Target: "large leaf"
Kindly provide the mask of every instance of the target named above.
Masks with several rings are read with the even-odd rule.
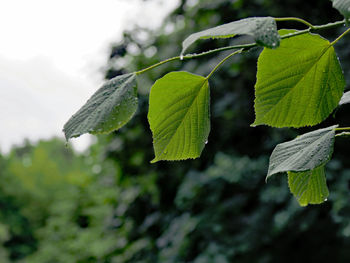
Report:
[[[71,117],[65,125],[63,130],[65,134],[66,139],[77,137],[85,133],[99,134],[100,133],[107,133],[118,129],[130,120],[137,109],[137,105],[136,74],[125,74],[114,78],[105,83],[99,90],[97,90],[81,109]]]
[[[275,50],[265,48],[259,57],[258,62],[257,82],[255,88],[255,107],[256,119],[252,126],[257,125],[266,124],[275,127],[299,127],[318,124],[322,121],[336,108],[343,93],[345,82],[342,70],[333,47],[329,42],[318,35],[310,34],[305,34],[282,40],[279,48]],[[285,30],[281,33],[287,33],[292,31]]]
[[[309,204],[319,204],[324,202],[328,196],[329,192],[327,186],[324,166],[320,166],[312,170],[304,172],[288,172],[288,182],[290,190],[298,201],[301,206],[305,206]]]
[[[199,39],[218,38],[228,38],[233,37],[236,35],[249,35],[253,36],[256,42],[261,45],[265,46],[269,48],[276,48],[279,46],[280,40],[275,20],[271,17],[253,17],[240,20],[225,24],[212,28],[199,32],[192,34],[184,40],[182,46],[183,46],[181,54],[183,55],[190,45],[192,45],[195,41]]]
[[[267,176],[267,180],[271,176],[277,173],[291,171],[298,172],[311,170],[325,163],[330,159],[333,149],[335,134],[335,129],[337,125],[317,130],[302,135],[291,141],[278,144],[273,151],[270,157],[269,167]]]
[[[151,89],[149,103],[149,108],[148,119],[153,135],[153,142],[155,154],[154,162],[161,160],[179,160],[199,157],[204,147],[208,137],[210,129],[209,112],[209,87],[207,78],[185,72],[171,72],[155,82]]]
[[[333,7],[337,9],[345,18],[349,18],[350,16],[350,0],[332,0],[333,4]]]

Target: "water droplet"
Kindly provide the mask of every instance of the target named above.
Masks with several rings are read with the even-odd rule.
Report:
[[[206,145],[208,142],[208,140],[206,140],[205,143]]]
[[[183,60],[184,58],[182,54],[180,56],[180,60]]]
[[[324,199],[325,203],[328,199],[326,198]]]

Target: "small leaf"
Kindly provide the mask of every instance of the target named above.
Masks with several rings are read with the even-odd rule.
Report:
[[[256,42],[261,45],[270,48],[276,48],[279,46],[280,40],[275,20],[271,17],[253,17],[244,19],[225,24],[212,28],[192,34],[183,41],[181,55],[183,55],[190,45],[192,45],[195,41],[199,39],[218,38],[230,38],[236,35],[249,35],[253,36]]]
[[[341,99],[339,103],[339,105],[347,104],[350,103],[350,91],[346,92],[345,92],[341,98]]]
[[[291,171],[298,172],[311,170],[327,162],[332,155],[335,135],[335,129],[337,125],[330,127],[316,130],[302,135],[291,141],[278,144],[273,151],[270,157],[269,167],[266,180],[271,176],[277,173]]]
[[[80,110],[72,116],[64,126],[63,130],[67,140],[74,137],[78,137],[83,134],[88,133],[94,134],[107,133],[111,132],[120,128],[130,120],[136,111],[138,102],[137,98],[136,79],[136,74],[125,74],[115,77],[107,82],[98,90],[92,96]]]
[[[325,168],[322,164],[322,166],[316,168],[312,170],[304,172],[288,172],[288,182],[290,190],[298,201],[301,206],[306,206],[309,204],[318,204],[323,203],[326,199],[328,197],[329,193],[326,181],[325,170],[324,172]]]
[[[334,49],[326,39],[314,34],[304,34],[291,38],[283,39],[279,48],[275,50],[265,48],[259,57],[258,62],[257,81],[255,87],[255,109],[256,119],[252,126],[264,124],[276,127],[300,127],[310,125],[315,125],[327,118],[332,111],[337,107],[345,86],[345,82],[342,70]],[[283,30],[281,34],[293,31]]]
[[[333,4],[333,7],[339,11],[345,18],[349,18],[350,16],[350,0],[332,0]]]
[[[153,142],[155,154],[154,162],[161,160],[180,160],[199,157],[204,147],[208,137],[210,129],[209,112],[209,87],[207,78],[186,72],[171,72],[155,82],[151,89],[150,95],[148,119],[153,135]]]

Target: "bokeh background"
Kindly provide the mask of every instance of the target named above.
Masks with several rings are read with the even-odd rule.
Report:
[[[210,81],[211,91],[211,131],[208,142],[200,159],[177,162],[161,162],[150,164],[153,154],[151,133],[147,121],[148,93],[153,82],[171,70],[184,70],[203,75],[207,74],[226,53],[222,53],[187,61],[169,63],[146,73],[138,80],[140,104],[137,114],[125,127],[109,135],[97,136],[84,152],[77,152],[60,138],[25,142],[0,155],[0,262],[59,263],[79,262],[128,263],[168,263],[189,262],[193,263],[268,262],[350,262],[350,182],[349,139],[337,138],[333,158],[327,165],[327,178],[330,194],[327,203],[301,208],[289,192],[286,175],[280,174],[265,183],[269,155],[276,144],[290,139],[311,129],[277,129],[265,127],[249,127],[254,119],[253,105],[256,63],[261,47],[227,61]],[[194,32],[250,16],[297,16],[316,24],[322,24],[343,19],[333,8],[331,1],[272,0],[183,0],[176,3],[161,25],[151,29],[137,23],[123,32],[122,38],[110,45],[108,60],[103,67],[105,79],[146,67],[163,59],[178,55],[184,38]],[[336,47],[348,84],[350,79],[349,36],[345,36]],[[350,106],[345,105],[318,127],[323,127],[336,123],[349,127]],[[198,42],[193,51],[198,52],[234,43],[232,39]],[[345,29],[341,28],[319,32],[332,40]],[[303,24],[279,23],[279,28],[303,28]],[[6,121],[1,127],[6,130]]]

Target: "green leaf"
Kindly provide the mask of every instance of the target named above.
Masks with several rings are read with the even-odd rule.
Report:
[[[209,84],[206,78],[186,72],[171,72],[155,82],[151,89],[149,103],[149,108],[148,119],[153,135],[153,142],[155,154],[154,162],[161,160],[180,160],[199,157],[204,147],[208,137],[210,129],[209,110]]]
[[[108,133],[120,128],[130,120],[136,111],[138,102],[137,97],[137,93],[136,74],[125,74],[115,77],[107,82],[98,90],[97,90],[81,109],[71,117],[65,125],[63,130],[67,140],[74,137],[78,137],[83,134],[88,133],[95,134]]]
[[[345,18],[349,18],[350,16],[350,0],[332,0],[333,4],[333,7],[339,11]]]
[[[341,99],[339,103],[339,105],[347,104],[350,103],[350,91],[346,92],[345,92],[341,98]]]
[[[264,124],[276,127],[300,127],[310,125],[315,125],[327,118],[332,111],[336,108],[343,93],[345,82],[342,70],[333,47],[329,42],[318,35],[312,34],[305,34],[281,40],[281,45],[277,50],[264,49],[259,57],[258,62],[257,81],[255,87],[255,110],[256,118],[253,126]],[[281,33],[291,32],[284,29]]]
[[[256,43],[269,48],[276,48],[279,46],[280,40],[275,20],[271,17],[253,17],[244,19],[225,24],[212,28],[192,34],[183,41],[181,54],[182,56],[189,46],[199,39],[218,38],[229,38],[233,37],[237,35],[250,35],[255,38]]]
[[[277,173],[291,171],[298,172],[311,170],[326,163],[332,155],[335,135],[335,129],[338,125],[316,130],[302,135],[291,141],[285,142],[277,145],[270,156],[269,168],[266,180],[271,176]]]
[[[325,170],[324,166],[320,166],[312,170],[304,172],[288,172],[288,182],[290,190],[298,201],[301,206],[306,206],[309,204],[319,204],[325,201],[329,194],[326,181]]]

